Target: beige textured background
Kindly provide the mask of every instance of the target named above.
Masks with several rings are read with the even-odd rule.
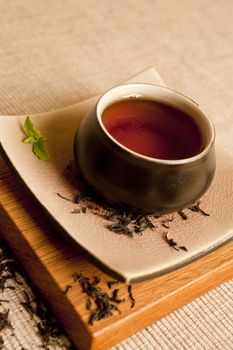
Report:
[[[229,152],[233,152],[226,140],[233,138],[233,0],[133,0],[102,0],[97,1],[91,0],[80,1],[76,0],[14,0],[0,0],[0,114],[30,114],[64,107],[100,93],[149,66],[154,66],[168,85],[196,99],[208,112],[215,123],[219,142],[223,143]],[[209,294],[131,338],[115,348],[120,350],[127,349],[233,349],[233,301],[232,280]],[[27,349],[39,349],[39,345],[33,345],[36,336],[34,332],[25,345]],[[6,349],[21,349],[19,335],[17,346],[10,345]],[[24,320],[29,328],[31,320]],[[12,300],[17,300],[15,293]]]

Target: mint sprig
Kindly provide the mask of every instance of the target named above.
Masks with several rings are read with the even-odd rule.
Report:
[[[23,127],[23,131],[26,137],[23,141],[25,143],[32,143],[32,149],[33,153],[37,156],[38,159],[48,161],[49,159],[49,154],[46,148],[45,144],[46,140],[43,135],[38,129],[34,127],[31,121],[29,116],[27,116]]]

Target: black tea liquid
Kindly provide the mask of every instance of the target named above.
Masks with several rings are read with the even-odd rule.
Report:
[[[149,157],[167,160],[176,160],[188,158],[197,155],[202,149],[202,138],[200,130],[191,116],[175,108],[162,103],[151,100],[137,99],[124,99],[109,106],[102,112],[102,121],[107,131],[121,144],[131,150],[138,153]]]

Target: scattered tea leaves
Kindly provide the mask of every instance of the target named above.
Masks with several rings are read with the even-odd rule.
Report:
[[[164,232],[163,237],[166,243],[172,248],[177,251],[182,250],[187,252],[189,250],[184,246],[178,246],[177,242],[172,238],[168,238],[168,232]]]
[[[165,240],[170,247],[178,251],[180,250],[177,248],[177,242],[175,242],[173,238],[168,238],[168,232],[165,232],[163,235],[164,240]]]
[[[7,284],[8,280],[10,281],[14,280],[17,284],[22,284],[19,279],[18,272],[17,273],[18,268],[17,267],[16,260],[11,258],[8,258],[9,254],[8,248],[4,247],[4,248],[0,250],[0,289],[2,293],[3,293],[5,289],[9,289],[14,290],[15,286]]]
[[[72,199],[69,198],[57,192],[56,194],[59,195],[57,196],[67,201],[72,202]]]
[[[161,220],[161,225],[165,228],[169,229],[170,228],[170,224],[173,220],[175,218],[172,217],[170,218],[168,218]]]
[[[45,344],[48,344],[52,339],[56,338],[61,335],[61,331],[59,326],[57,322],[46,307],[36,298],[31,299],[28,294],[29,293],[24,292],[25,297],[25,301],[22,304],[25,308],[30,314],[33,319],[35,315],[39,319],[39,323],[38,321],[37,324],[38,333],[42,339]]]
[[[24,290],[23,295],[24,295],[24,299],[21,303],[25,310],[29,313],[30,317],[36,321],[37,330],[40,337],[43,342],[43,347],[47,350],[47,345],[51,343],[58,338],[62,334],[59,326],[57,322],[50,312],[40,300],[36,297],[31,298],[26,290]]]
[[[200,207],[201,202],[199,201],[197,201],[197,203],[192,205],[192,206],[188,208],[190,210],[194,212],[196,212],[200,213],[204,216],[209,216],[209,214],[202,209]]]
[[[26,277],[24,272],[20,268],[18,262],[12,257],[12,253],[5,243],[0,239],[0,282],[2,293],[7,289],[14,289],[18,286],[16,284],[20,285],[18,291],[20,291],[22,298],[21,304],[26,311],[34,321],[34,323],[37,327],[38,333],[41,338],[42,343],[41,347],[48,350],[48,345],[58,341],[63,343],[62,333],[56,320],[51,315],[51,314],[41,301],[41,296],[32,296],[31,292],[29,288],[24,288],[25,284],[23,277]],[[9,320],[8,314],[10,316],[12,311],[8,310],[0,313],[0,331],[7,327],[13,329],[13,325]],[[0,304],[3,303],[7,305],[11,300],[0,299]],[[64,343],[69,347],[69,342],[64,337]],[[4,340],[3,338],[0,338],[0,350],[1,348],[1,339]],[[11,336],[14,336],[13,330],[12,332]]]
[[[113,304],[111,298],[108,293],[104,291],[99,287],[97,287],[97,285],[100,281],[100,279],[95,277],[91,280],[90,278],[86,277],[81,274],[74,273],[73,276],[75,282],[79,282],[83,292],[87,294],[88,296],[89,297],[93,299],[96,305],[96,306],[95,310],[91,310],[91,315],[90,315],[88,323],[92,326],[96,320],[97,321],[108,317],[112,315],[113,315],[113,311],[118,311],[120,314],[120,311],[117,306]],[[90,302],[89,302],[87,303],[86,304],[86,308],[91,308]]]
[[[74,272],[72,275],[74,282],[78,282],[80,285],[83,293],[85,293],[88,297],[85,304],[85,308],[91,312],[88,322],[91,326],[95,322],[111,316],[112,316],[114,311],[121,313],[121,311],[118,306],[127,300],[119,297],[120,289],[117,288],[113,290],[112,295],[110,295],[105,291],[101,288],[97,286],[101,281],[99,277],[95,276],[91,278],[85,277],[82,273],[78,273]],[[127,289],[128,295],[131,302],[131,308],[135,307],[135,299],[132,293],[132,286],[128,284]],[[114,280],[106,282],[108,288],[111,289],[115,285],[119,284],[121,281]],[[95,304],[95,306],[92,305]]]
[[[67,296],[68,293],[71,288],[72,290],[72,285],[67,285],[65,288],[64,292],[63,290],[63,295],[66,296]]]
[[[183,220],[187,220],[188,218],[186,214],[181,210],[179,210],[178,213]]]
[[[110,290],[112,287],[113,286],[119,284],[120,282],[116,280],[112,280],[114,281],[109,281],[108,280],[107,285]]]
[[[21,304],[29,314],[31,318],[32,319],[33,319],[34,309],[28,293],[24,290],[24,296],[25,300],[21,302]]]
[[[1,334],[0,337],[0,349],[3,349],[4,347],[4,340]]]
[[[133,298],[132,289],[132,285],[128,285],[128,291],[129,297],[131,301],[131,308],[133,308],[134,307],[136,302],[134,296]]]
[[[179,250],[180,249],[187,252],[189,250],[184,246],[179,246]]]
[[[96,276],[93,277],[93,282],[91,282],[95,285],[99,284],[100,282],[100,278]]]
[[[0,277],[0,286],[1,292],[5,292],[3,291],[7,288],[10,289],[10,285],[9,287],[6,287],[5,285],[8,279],[11,279],[11,275],[3,275],[1,276]]]
[[[115,223],[109,225],[106,225],[107,228],[111,231],[118,234],[123,234],[128,236],[131,237],[133,236],[132,232],[126,224],[123,224],[119,222]]]
[[[91,310],[92,304],[91,300],[89,298],[86,302],[86,308],[87,310]]]
[[[111,210],[110,214],[105,216],[105,219],[112,222],[112,224],[106,226],[109,230],[118,234],[124,234],[132,238],[134,233],[140,235],[142,234],[142,232],[148,229],[153,229],[156,227],[155,226],[147,215],[136,214],[132,212],[127,213],[125,212],[121,213],[115,210],[116,209],[111,209]]]
[[[134,228],[134,232],[136,232],[141,233],[147,229],[154,229],[155,227],[155,226],[152,222],[147,215],[143,215],[139,214],[138,215],[131,213],[130,218],[131,216],[131,223],[135,225]]]
[[[11,329],[13,328],[9,320],[8,321],[9,310],[8,308],[8,310],[4,312],[0,312],[0,331],[4,329],[5,328],[11,328]]]
[[[120,314],[120,311],[116,305],[115,307],[115,305],[111,303],[110,304],[108,299],[100,298],[96,298],[95,300],[96,306],[96,310],[92,312],[88,322],[91,325],[93,325],[95,321],[98,321],[109,317],[113,315],[113,312],[111,311],[115,310],[119,312]]]
[[[92,201],[93,199],[90,195],[82,193],[78,193],[73,199],[73,203],[78,204],[84,201]]]
[[[120,299],[119,296],[119,289],[115,289],[113,292],[112,297],[110,299],[111,301],[118,304],[126,302],[125,301],[125,299],[124,298]]]

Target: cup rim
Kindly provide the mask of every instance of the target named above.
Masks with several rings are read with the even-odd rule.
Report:
[[[145,161],[158,164],[171,165],[179,165],[193,162],[198,160],[204,157],[209,151],[215,141],[215,129],[213,124],[208,115],[200,106],[196,101],[184,94],[174,89],[169,88],[158,84],[142,83],[129,83],[120,85],[111,88],[101,95],[99,99],[96,104],[95,109],[96,114],[99,125],[109,139],[121,149],[125,151],[134,157],[138,158]],[[117,90],[125,87],[125,86],[134,88],[139,86],[156,87],[163,90],[166,90],[178,95],[199,109],[199,110],[206,120],[209,126],[210,134],[210,139],[204,149],[199,153],[193,156],[181,159],[173,160],[156,158],[147,156],[134,151],[118,142],[108,131],[105,127],[102,120],[100,110],[101,104],[103,103],[103,99],[114,90]],[[135,95],[132,91],[132,97]],[[116,98],[116,103],[118,100]]]

